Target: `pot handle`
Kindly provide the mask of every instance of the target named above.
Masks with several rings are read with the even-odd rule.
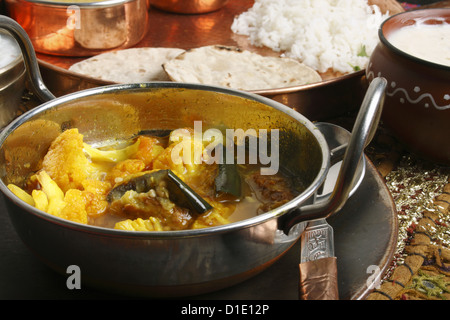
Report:
[[[334,165],[343,160],[349,141],[351,137],[351,133],[342,127],[331,123],[323,122],[319,122],[314,124],[324,136],[330,151],[330,169]],[[366,170],[366,160],[363,156],[355,173],[353,184],[350,192],[349,197],[358,189],[364,178]],[[325,190],[325,184],[330,184],[334,187],[337,181],[328,181],[328,175],[323,185],[318,190],[316,193],[314,202],[323,201],[331,195],[330,190]]]
[[[55,99],[55,97],[48,89],[45,85],[42,79],[34,48],[25,30],[14,20],[4,15],[0,15],[0,28],[8,32],[18,43],[21,49],[25,66],[26,68],[30,87],[31,86],[30,90],[36,95],[39,100],[46,102]]]
[[[291,211],[286,213],[279,218],[278,223],[278,228],[288,234],[291,228],[299,223],[307,221],[328,218],[340,210],[345,204],[348,198],[354,183],[359,162],[363,156],[365,147],[372,139],[376,131],[381,115],[385,94],[385,90],[387,83],[386,79],[377,76],[370,84],[367,91],[358,114],[352,131],[352,135],[347,147],[333,192],[327,200],[296,208]]]

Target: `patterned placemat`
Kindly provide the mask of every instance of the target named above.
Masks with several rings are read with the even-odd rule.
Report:
[[[450,216],[449,212],[450,202],[450,168],[438,166],[418,158],[402,149],[401,144],[381,129],[366,151],[369,157],[374,163],[384,178],[395,203],[398,214],[399,228],[396,252],[392,264],[381,281],[381,285],[368,295],[367,300],[443,300],[450,299]]]
[[[373,142],[365,151],[383,177],[395,203],[398,214],[399,225],[397,246],[392,264],[381,281],[381,285],[368,295],[367,300],[443,300],[450,299],[450,216],[449,212],[450,200],[450,168],[441,167],[418,158],[404,150],[401,145],[381,127]],[[413,10],[422,8],[445,7],[450,7],[450,1],[413,1],[403,2],[399,1],[405,10]]]

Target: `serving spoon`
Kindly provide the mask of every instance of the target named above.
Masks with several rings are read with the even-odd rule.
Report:
[[[378,127],[367,122],[367,114],[373,114],[377,124],[381,115],[387,81],[382,78],[377,78],[374,84],[370,85],[361,106],[354,128],[362,127],[366,128],[367,135],[361,140],[359,144],[351,143],[352,135],[344,129],[327,123],[316,123],[317,127],[325,137],[331,150],[331,165],[335,164],[344,158],[342,165],[349,164],[346,168],[341,168],[335,186],[344,185],[339,183],[339,179],[352,179],[351,183],[346,184],[347,188],[335,188],[331,194],[323,195],[316,198],[316,203],[311,207],[326,208],[333,214],[340,210],[341,206],[336,206],[328,199],[333,199],[333,193],[341,197],[347,198],[355,192],[364,178],[365,168],[365,161],[363,152],[358,164],[355,160],[351,163],[345,159],[350,157],[355,150],[364,149],[371,141]],[[304,222],[306,227],[301,236],[301,254],[299,267],[300,273],[300,300],[335,300],[339,299],[337,275],[337,263],[334,251],[333,229],[327,222],[325,218]],[[351,177],[346,174],[348,168],[353,166],[360,167],[359,171],[351,169],[350,172],[358,172]],[[372,99],[377,95],[379,99]],[[354,146],[352,150],[348,148]]]

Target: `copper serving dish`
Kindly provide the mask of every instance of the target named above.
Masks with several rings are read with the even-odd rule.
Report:
[[[221,9],[205,14],[180,14],[164,11],[151,6],[148,12],[148,21],[147,32],[143,39],[132,47],[174,47],[186,49],[207,45],[219,44],[239,47],[256,52],[263,55],[279,55],[270,49],[252,46],[246,37],[234,34],[231,30],[231,25],[235,16],[251,8],[254,4],[254,0],[241,0],[237,1],[228,1]],[[363,95],[367,88],[367,82],[364,70],[346,74],[336,74],[332,72],[321,74],[323,81],[315,84],[257,91],[253,92],[282,103],[301,113],[312,120],[325,120],[351,112],[359,108]],[[57,96],[111,83],[68,71],[71,65],[82,60],[84,58],[68,57],[57,57],[38,53],[38,60],[42,75],[48,88]],[[379,4],[384,13],[387,9],[392,13],[397,13],[403,10],[396,1],[370,0],[369,3]],[[431,6],[438,7],[444,5],[449,1],[443,1]]]
[[[86,2],[80,2],[32,0],[5,0],[6,10],[8,15],[19,23],[26,31],[31,40],[36,51],[47,54],[66,56],[90,56],[114,49],[123,49],[133,46],[143,39],[147,31],[148,15],[148,4],[146,0],[109,0]]]
[[[253,6],[254,0],[241,0],[239,1],[230,1],[219,10],[204,14],[182,14],[170,13],[151,6],[148,12],[149,19],[147,32],[143,39],[132,47],[174,47],[184,49],[216,44],[231,46],[235,46],[267,56],[278,56],[279,54],[268,48],[252,46],[246,36],[236,35],[231,30],[231,25],[235,16],[247,10]],[[360,105],[367,87],[364,70],[348,74],[338,74],[331,72],[321,74],[323,81],[315,84],[255,91],[251,93],[256,93],[287,105],[312,120],[324,120],[356,110]],[[95,78],[88,77],[68,70],[71,65],[84,59],[79,57],[60,57],[37,53],[38,60],[43,78],[49,89],[57,96],[112,83]]]

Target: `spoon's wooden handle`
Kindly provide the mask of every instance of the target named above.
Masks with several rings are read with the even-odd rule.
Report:
[[[329,257],[302,263],[299,265],[300,273],[300,277],[299,296],[301,300],[339,300],[337,277],[337,268],[336,257]]]

